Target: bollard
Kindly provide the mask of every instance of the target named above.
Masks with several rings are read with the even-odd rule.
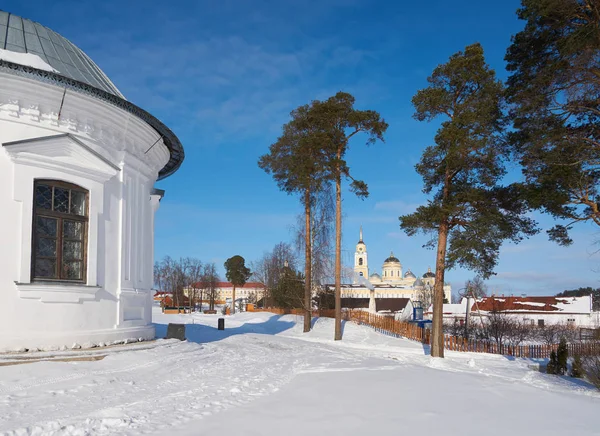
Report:
[[[225,326],[225,319],[223,318],[219,318],[218,321],[218,330],[224,330]]]

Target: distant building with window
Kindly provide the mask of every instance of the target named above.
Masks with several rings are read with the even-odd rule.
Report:
[[[3,305],[0,321],[0,350],[41,348],[106,343],[132,338],[152,339],[155,335],[151,317],[153,274],[154,215],[163,193],[153,188],[155,182],[175,172],[183,160],[183,149],[177,137],[155,117],[128,101],[95,63],[70,41],[43,25],[0,10],[0,211],[0,283]]]
[[[592,311],[592,296],[572,297],[538,296],[491,296],[475,300],[463,298],[459,304],[443,304],[443,311],[444,322],[449,323],[457,322],[463,324],[468,310],[469,312],[470,323],[486,323],[491,313],[500,313],[531,326],[540,327],[553,324],[561,324],[576,327],[600,327],[600,313]],[[432,305],[424,315],[430,319],[434,311]]]
[[[392,252],[389,257],[384,260],[380,274],[376,272],[369,274],[369,267],[367,247],[363,239],[363,231],[361,226],[354,258],[354,274],[353,283],[342,284],[342,298],[369,298],[372,287],[375,298],[381,299],[388,298],[408,298],[414,301],[418,300],[421,292],[431,292],[435,281],[435,275],[429,267],[426,272],[418,276],[409,269],[403,272],[402,262]],[[451,285],[444,285],[444,297],[448,302],[451,298]],[[331,288],[332,284],[327,286]]]
[[[254,282],[248,282],[241,286],[236,287],[236,300],[248,301],[248,300],[256,302],[263,298],[264,294],[264,286],[262,283]],[[231,303],[233,295],[233,284],[230,282],[217,282],[215,292],[215,304],[222,304]],[[205,290],[202,293],[202,300],[205,304],[210,300]],[[199,282],[196,286],[197,291],[195,297],[199,301],[200,295],[200,289],[202,285]],[[184,294],[186,297],[193,294],[192,289],[188,287],[184,289]]]

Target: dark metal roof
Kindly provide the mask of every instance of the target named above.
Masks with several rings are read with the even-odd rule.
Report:
[[[376,311],[388,310],[394,312],[400,311],[404,309],[411,299],[407,298],[375,298]],[[369,298],[351,298],[345,297],[340,299],[342,308],[357,309],[361,308],[365,309],[369,309]]]
[[[399,259],[394,256],[393,251],[390,256],[386,259],[385,259],[384,263],[392,262],[396,262],[398,263],[400,262]]]
[[[87,84],[120,97],[125,98],[116,87],[102,71],[86,54],[67,39],[43,25],[0,10],[0,48],[14,52],[35,54],[57,71],[62,75]]]
[[[159,179],[163,179],[176,171],[184,160],[184,151],[182,145],[173,132],[154,116],[128,101],[95,63],[81,50],[65,38],[48,28],[40,24],[0,10],[0,49],[21,53],[30,53],[39,57],[58,72],[50,72],[0,59],[0,71],[37,80],[91,96],[120,108],[138,117],[157,131],[170,151],[170,159],[159,173]]]

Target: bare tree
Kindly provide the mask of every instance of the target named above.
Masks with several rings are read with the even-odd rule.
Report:
[[[420,301],[424,310],[428,310],[433,303],[434,297],[434,288],[427,284],[420,288],[416,290],[416,295],[417,301]]]
[[[265,307],[274,305],[272,292],[277,286],[281,278],[282,271],[286,265],[295,272],[298,263],[296,254],[291,245],[287,243],[281,242],[276,244],[271,252],[267,252],[258,260],[250,263],[251,269],[253,271],[252,280],[260,283],[264,286],[263,303]]]
[[[538,340],[542,341],[547,345],[552,345],[557,344],[560,339],[562,330],[561,326],[558,324],[548,324],[537,329],[537,335]]]
[[[161,261],[155,264],[154,273],[155,280],[164,291],[171,294],[173,303],[176,307],[180,307],[184,299],[183,291],[187,284],[187,280],[185,272],[185,267],[183,259],[176,261],[169,256],[165,256]]]
[[[209,310],[213,311],[215,306],[215,301],[217,285],[219,281],[219,277],[217,273],[216,267],[214,263],[207,263],[203,265],[202,273],[200,282],[201,284],[201,288],[206,291],[207,296],[209,300]]]
[[[322,191],[315,196],[312,213],[311,234],[310,238],[311,244],[311,281],[313,292],[322,290],[325,283],[332,281],[334,274],[335,255],[334,251],[335,247],[335,200],[333,187],[330,182],[324,185]],[[305,237],[306,227],[304,224],[304,215],[298,215],[297,220],[297,224],[294,229],[295,235],[295,245],[298,252],[302,254],[305,250]]]
[[[488,288],[481,276],[477,275],[472,279],[466,281],[463,293],[459,293],[459,296],[464,297],[482,298],[487,296]]]
[[[510,329],[507,336],[507,340],[510,345],[516,347],[520,345],[524,342],[533,338],[535,333],[533,328],[525,321],[517,319],[513,319],[510,325]]]
[[[513,320],[507,314],[497,311],[491,311],[488,316],[488,321],[485,327],[485,332],[489,338],[495,341],[498,346],[502,346],[509,337],[513,329]]]
[[[188,291],[189,304],[190,312],[191,313],[196,302],[198,297],[198,293],[201,288],[201,281],[203,270],[203,266],[202,262],[198,259],[194,258],[186,258],[184,261],[185,272],[186,276]],[[200,306],[202,303],[201,298],[200,300]]]
[[[583,367],[587,378],[596,388],[600,389],[600,356],[588,356],[583,358]]]

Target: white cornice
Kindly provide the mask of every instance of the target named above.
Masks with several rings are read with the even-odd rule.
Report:
[[[71,134],[60,134],[51,136],[40,137],[6,143],[2,144],[4,149],[15,163],[53,169],[93,179],[100,182],[104,182],[115,176],[120,170],[118,166],[96,152]]]
[[[102,148],[111,156],[126,151],[152,169],[150,173],[157,173],[169,161],[170,154],[162,139],[153,128],[133,115],[119,108],[85,95],[66,90],[58,86],[8,74],[0,73],[0,120],[32,125],[51,129],[57,133],[71,133],[82,139],[88,140],[92,148]]]
[[[90,301],[95,299],[96,293],[102,288],[98,286],[92,286],[73,284],[44,282],[24,283],[20,283],[14,282],[20,298],[29,299],[37,299],[44,303],[80,303],[84,301]]]

